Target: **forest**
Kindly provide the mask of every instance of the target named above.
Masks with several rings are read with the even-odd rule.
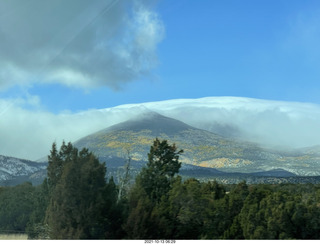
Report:
[[[183,179],[178,175],[181,164],[179,157],[183,151],[163,140],[155,139],[150,148],[147,165],[143,168],[132,184],[130,178],[130,157],[116,184],[114,178],[106,179],[107,166],[101,163],[95,155],[87,149],[78,150],[70,143],[63,143],[59,150],[54,142],[48,158],[47,177],[41,185],[35,186],[27,182],[20,185],[0,188],[0,233],[27,233],[29,239],[182,239],[229,239],[233,240],[250,239],[320,239],[320,184],[248,184],[244,181],[237,184],[220,184],[215,181],[201,182],[195,178]]]

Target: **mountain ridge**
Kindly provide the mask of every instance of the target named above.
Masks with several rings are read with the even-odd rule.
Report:
[[[25,181],[29,181],[33,183],[33,184],[37,184],[41,183],[46,173],[47,163],[36,163],[38,162],[22,159],[18,159],[18,158],[0,155],[0,185],[15,185],[21,183]]]
[[[250,173],[260,171],[266,171],[281,168],[294,174],[301,175],[320,175],[319,165],[320,159],[319,154],[304,154],[300,152],[284,152],[262,148],[258,144],[227,138],[205,130],[196,128],[178,120],[167,117],[155,112],[151,112],[140,117],[126,121],[99,131],[81,139],[75,142],[76,147],[85,147],[102,157],[110,156],[121,157],[125,157],[126,152],[130,152],[133,159],[139,161],[146,161],[148,152],[153,141],[156,137],[167,140],[171,143],[175,143],[179,148],[184,149],[185,153],[181,157],[181,161],[187,164],[210,168],[216,168],[228,172],[235,172]]]

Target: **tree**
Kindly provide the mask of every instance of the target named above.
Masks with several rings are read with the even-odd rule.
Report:
[[[183,150],[177,151],[177,148],[175,144],[171,145],[168,144],[167,140],[160,141],[157,137],[150,149],[148,156],[148,160],[147,167],[142,169],[141,173],[137,178],[137,184],[143,187],[146,193],[149,197],[151,201],[155,202],[159,202],[162,196],[166,195],[170,189],[172,181],[174,175],[178,173],[181,166],[181,162],[179,162],[179,155],[183,153]]]
[[[202,183],[192,177],[179,186],[178,182],[174,184],[174,188],[170,192],[169,200],[172,219],[177,221],[175,224],[174,238],[179,239],[198,239],[203,229],[205,211],[208,206],[209,202],[207,195],[202,192]]]
[[[137,177],[134,185],[130,192],[128,201],[129,207],[129,214],[126,223],[124,227],[127,233],[127,238],[138,239],[163,238],[163,223],[166,222],[163,218],[163,202],[167,201],[169,192],[175,179],[175,174],[178,173],[181,166],[181,162],[179,162],[179,155],[184,151],[182,150],[177,151],[175,144],[171,145],[170,146],[166,140],[160,141],[157,137],[151,147],[148,156],[148,162]]]
[[[0,195],[0,231],[2,232],[9,231],[24,232],[31,216],[35,205],[35,198],[34,200],[35,189],[31,183],[26,182],[26,183],[12,187],[1,188]]]
[[[28,235],[28,239],[47,239],[49,238],[47,226],[44,223],[45,216],[47,207],[48,207],[49,198],[48,185],[47,179],[45,179],[41,185],[35,187],[33,211],[30,217],[30,219],[27,226],[26,231]]]
[[[78,149],[73,147],[70,142],[67,146],[64,142],[58,154],[55,143],[49,157],[48,178],[48,184],[50,188],[50,200],[45,220],[49,227],[50,234],[50,238],[55,239],[99,239],[104,238],[109,235],[112,227],[112,222],[109,218],[116,202],[117,195],[114,183],[112,181],[107,184],[105,180],[106,169],[105,164],[101,164],[97,158],[87,149],[83,149],[78,153]]]
[[[61,177],[63,169],[63,160],[61,159],[62,153],[62,151],[66,151],[66,148],[69,146],[70,149],[71,143],[67,146],[66,144],[65,146],[65,142],[62,143],[60,154],[58,151],[56,145],[56,143],[53,143],[52,148],[48,157],[47,177],[47,182],[50,194],[59,181]]]

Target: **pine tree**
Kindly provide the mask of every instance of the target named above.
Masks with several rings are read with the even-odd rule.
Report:
[[[62,166],[63,161],[61,159],[56,146],[56,143],[53,143],[52,148],[48,157],[47,177],[47,182],[49,190],[50,193],[55,187],[60,178],[62,173],[62,169],[63,165]],[[64,145],[65,145],[64,141],[63,144]]]

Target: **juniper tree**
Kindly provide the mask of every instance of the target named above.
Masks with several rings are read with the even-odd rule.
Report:
[[[108,185],[105,180],[106,170],[105,163],[101,164],[97,158],[87,149],[83,149],[79,152],[77,148],[73,147],[70,142],[67,146],[64,142],[59,152],[56,149],[55,144],[49,157],[48,178],[48,183],[51,189],[49,205],[46,214],[46,222],[49,226],[50,238],[55,239],[100,239],[110,237],[112,226],[112,220],[108,219],[115,206],[117,195],[115,185],[111,181]]]
[[[175,144],[171,145],[170,146],[166,140],[161,141],[157,138],[151,147],[148,156],[148,162],[137,177],[135,184],[131,191],[129,198],[129,215],[126,223],[124,227],[129,238],[138,239],[160,238],[161,230],[158,216],[160,210],[155,207],[168,198],[168,194],[171,188],[175,178],[174,176],[178,173],[181,166],[181,162],[179,162],[179,156],[184,150],[178,150]]]
[[[157,137],[152,145],[148,154],[148,160],[147,167],[143,168],[140,174],[137,179],[137,183],[141,185],[144,189],[146,193],[152,201],[156,202],[160,201],[161,197],[168,193],[170,189],[173,177],[178,173],[181,166],[181,162],[179,160],[179,155],[183,153],[183,150],[178,150],[175,144],[171,145],[168,144],[167,140],[160,141]]]

